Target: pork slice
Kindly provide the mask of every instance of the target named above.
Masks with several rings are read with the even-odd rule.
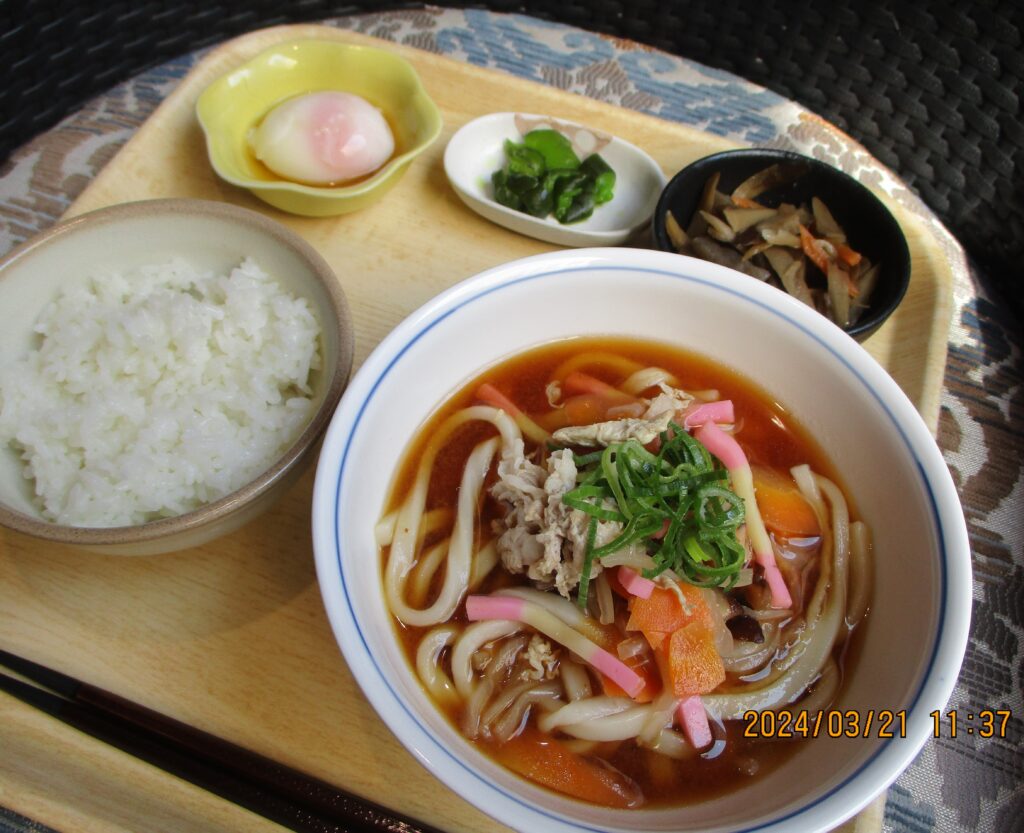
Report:
[[[583,565],[589,515],[564,503],[563,496],[576,486],[577,472],[571,451],[563,449],[549,455],[543,468],[527,461],[525,466],[516,459],[502,460],[498,468],[499,478],[491,493],[506,505],[506,514],[497,524],[498,539],[497,546],[504,568],[513,573],[524,573],[540,587],[557,589],[567,599],[578,584]],[[545,473],[541,481],[535,468]],[[595,575],[601,567],[595,564]],[[513,448],[510,458],[517,452]]]
[[[604,447],[631,439],[635,439],[643,445],[650,443],[666,430],[675,415],[674,410],[667,410],[650,419],[644,418],[627,418],[580,426],[572,426],[556,430],[553,435],[553,439],[556,443],[575,446]]]

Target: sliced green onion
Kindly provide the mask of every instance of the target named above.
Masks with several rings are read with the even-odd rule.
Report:
[[[573,458],[574,463],[579,470],[599,460],[604,450],[600,450],[581,455],[575,454],[574,453]]]
[[[596,538],[597,526],[597,518],[591,517],[588,528],[584,558],[578,588],[577,603],[581,609],[586,609],[589,584],[594,558],[594,546]]]
[[[593,562],[633,546],[643,546],[655,565],[642,573],[650,579],[668,570],[680,578],[698,586],[735,586],[746,563],[746,550],[736,535],[745,518],[745,504],[728,485],[728,473],[703,445],[674,422],[660,437],[661,443],[656,455],[633,439],[609,445],[604,450],[573,456],[578,470],[578,486],[561,497],[564,503],[589,515],[586,552],[576,603],[585,608]],[[616,521],[623,527],[612,541],[596,548],[598,522]]]
[[[601,520],[622,522],[626,520],[625,516],[614,509],[607,508],[603,505],[605,497],[605,491],[596,486],[590,485],[583,485],[562,495],[563,503],[573,508],[582,511],[594,518]]]

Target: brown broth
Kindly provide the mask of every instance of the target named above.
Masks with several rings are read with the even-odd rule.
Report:
[[[689,391],[717,389],[722,399],[732,399],[742,426],[736,437],[753,463],[785,470],[802,462],[835,481],[837,474],[822,451],[782,405],[741,375],[704,357],[659,343],[619,338],[564,340],[524,353],[487,370],[455,394],[436,411],[414,437],[392,486],[388,512],[399,508],[412,484],[423,448],[441,422],[460,409],[476,403],[475,392],[483,382],[489,382],[530,415],[550,411],[545,389],[555,370],[569,358],[586,352],[612,353],[632,360],[643,366],[658,366],[676,375],[680,388]],[[686,804],[724,794],[772,769],[795,752],[802,740],[743,739],[743,723],[733,720],[726,723],[727,742],[723,752],[714,760],[673,761],[629,742],[605,745],[607,762],[637,782],[645,795],[644,807]],[[473,422],[458,430],[437,457],[428,494],[427,509],[454,505],[465,462],[474,445],[498,432],[490,424]],[[410,665],[414,669],[416,646],[427,629],[406,627],[396,620],[395,625]],[[496,568],[479,592],[488,593],[503,586],[525,582]],[[626,375],[620,370],[588,365],[584,371],[613,385],[621,384]],[[489,497],[484,500],[481,520],[485,525],[501,511]],[[836,649],[841,674],[848,644]],[[477,740],[477,747],[493,756],[491,741]],[[447,715],[457,729],[460,715],[454,711]],[[466,622],[461,608],[452,619]]]

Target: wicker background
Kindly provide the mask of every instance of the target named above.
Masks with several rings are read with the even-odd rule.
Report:
[[[634,40],[741,75],[804,105],[850,133],[913,188],[959,239],[975,263],[1019,314],[1024,312],[1024,124],[1019,93],[1024,87],[1024,4],[1019,0],[907,2],[900,0],[534,0],[522,3],[500,0],[475,4],[440,1],[439,6],[484,6],[496,11],[524,13]],[[374,2],[334,3],[324,0],[247,0],[243,3],[191,0],[80,0],[7,0],[0,4],[0,49],[8,69],[0,93],[0,161],[29,138],[52,125],[86,99],[149,66],[252,29],[284,22],[322,19],[360,11],[416,7],[421,3]]]

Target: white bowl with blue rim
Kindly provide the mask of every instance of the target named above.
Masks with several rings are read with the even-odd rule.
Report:
[[[677,255],[634,249],[602,248],[552,252],[496,267],[454,286],[408,317],[373,351],[350,384],[328,430],[318,465],[313,508],[313,533],[318,579],[331,624],[346,661],[367,697],[399,740],[438,778],[475,806],[512,828],[533,833],[595,831],[688,831],[817,833],[831,829],[863,808],[898,776],[933,735],[933,711],[943,709],[953,689],[966,646],[971,604],[970,554],[964,518],[952,480],[930,431],[894,380],[855,341],[800,302],[723,267]],[[556,339],[588,335],[645,337],[702,353],[742,373],[783,404],[828,453],[846,491],[874,532],[873,598],[857,657],[834,707],[865,715],[886,710],[898,715],[888,739],[871,728],[864,737],[809,740],[776,769],[722,797],[677,808],[613,810],[585,805],[528,783],[494,763],[465,740],[426,695],[400,647],[384,598],[374,530],[407,444],[442,401],[489,365],[509,356]]]

